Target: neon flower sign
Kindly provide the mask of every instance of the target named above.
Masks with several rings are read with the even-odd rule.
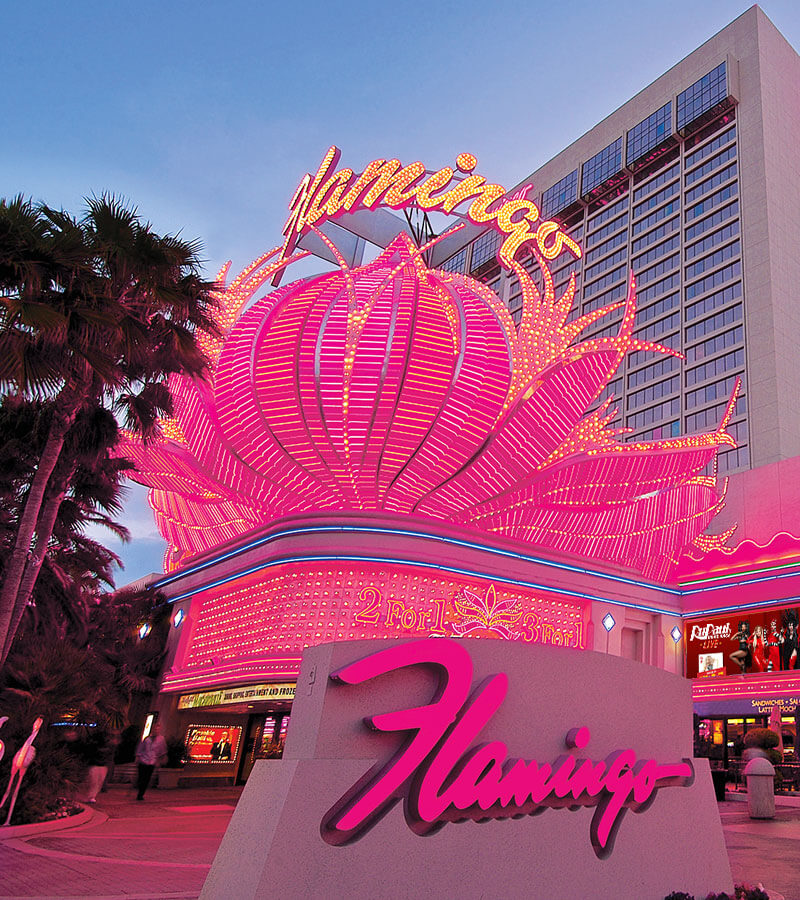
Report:
[[[338,153],[332,148],[316,176],[305,179],[293,202],[286,244],[262,256],[227,285],[220,274],[218,334],[201,336],[212,374],[206,382],[170,377],[175,417],[163,423],[164,441],[146,446],[130,435],[119,450],[137,464],[136,479],[151,488],[149,500],[169,548],[166,569],[283,516],[324,512],[386,513],[442,521],[558,551],[629,566],[653,577],[666,577],[685,548],[701,539],[706,550],[725,539],[702,534],[723,504],[716,476],[701,473],[723,445],[736,446],[725,429],[733,410],[733,397],[717,431],[651,442],[623,443],[624,429],[613,429],[611,399],[596,403],[629,351],[676,352],[634,337],[637,292],[631,276],[627,300],[575,317],[575,280],[557,297],[547,261],[557,252],[581,253],[555,223],[540,222],[533,203],[523,197],[505,202],[503,189],[471,174],[453,188],[450,166],[426,178],[423,164],[377,161],[356,177],[349,169],[330,174]],[[466,216],[496,225],[506,236],[499,258],[519,283],[523,301],[520,324],[515,324],[505,303],[487,286],[467,276],[426,267],[423,248],[401,233],[373,262],[351,269],[315,223],[349,209],[406,203],[455,210],[457,197],[472,200]],[[286,285],[246,307],[260,289],[298,255],[285,256],[302,230],[313,229],[339,260],[339,270]],[[622,316],[616,335],[580,341],[586,328],[617,310]],[[544,285],[540,292],[527,270],[537,265]],[[470,172],[475,157],[461,156],[458,165]]]
[[[425,211],[438,211],[450,214],[470,200],[464,216],[475,224],[490,224],[505,236],[498,255],[505,266],[509,266],[525,243],[533,242],[542,258],[555,260],[566,248],[578,259],[582,254],[579,244],[563,232],[558,222],[542,220],[537,205],[525,197],[526,189],[509,199],[505,188],[498,184],[488,184],[484,177],[472,173],[477,164],[477,158],[469,153],[460,153],[456,160],[457,170],[447,165],[432,174],[418,161],[405,166],[397,159],[371,161],[358,176],[349,167],[332,172],[342,154],[338,148],[330,147],[314,175],[308,174],[302,179],[290,204],[290,214],[283,231],[285,239],[280,259],[288,258],[302,235],[325,221],[361,208],[370,209],[382,206],[398,209],[414,205]]]
[[[591,736],[588,727],[573,728],[564,740],[569,751],[551,764],[508,757],[506,744],[497,740],[473,747],[473,742],[502,704],[509,684],[506,674],[495,674],[486,679],[470,697],[474,665],[465,646],[449,640],[425,640],[395,645],[331,673],[332,680],[353,686],[409,665],[433,665],[441,674],[441,682],[431,704],[370,716],[364,722],[378,732],[408,734],[401,750],[358,782],[327,812],[321,824],[321,835],[328,844],[343,845],[359,839],[402,798],[407,826],[420,836],[432,833],[450,822],[510,818],[538,814],[549,808],[595,807],[589,833],[595,855],[604,860],[611,854],[625,811],[643,812],[652,805],[660,788],[692,785],[695,773],[690,759],[663,765],[652,759],[638,759],[633,749],[616,750],[600,762],[577,754],[587,747]]]

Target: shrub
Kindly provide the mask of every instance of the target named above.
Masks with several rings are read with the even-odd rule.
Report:
[[[767,728],[756,728],[748,731],[745,736],[744,741],[745,748],[758,748],[766,750],[777,747],[779,743],[779,738],[777,733]]]

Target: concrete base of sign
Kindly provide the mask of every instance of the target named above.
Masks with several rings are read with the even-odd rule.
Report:
[[[370,642],[323,645],[305,653],[284,760],[256,762],[202,892],[202,899],[257,898],[447,897],[604,898],[632,897],[659,900],[675,889],[703,896],[712,891],[732,891],[732,881],[707,760],[694,760],[696,775],[692,785],[661,787],[647,808],[624,814],[611,855],[598,859],[589,839],[593,808],[545,809],[538,815],[494,821],[451,824],[424,838],[408,829],[400,802],[355,842],[335,847],[321,838],[320,826],[327,812],[379,760],[384,761],[397,751],[398,735],[365,730],[361,717],[430,703],[436,679],[421,665],[396,670],[359,685],[336,685],[328,679],[329,672],[396,642]],[[564,751],[564,737],[571,728],[587,726],[592,741],[579,755],[599,761],[618,748],[634,748],[638,757],[671,764],[691,755],[690,683],[657,669],[600,654],[490,640],[458,642],[469,650],[475,668],[473,684],[500,670],[509,674],[508,696],[474,742],[505,741],[509,756],[553,764]]]

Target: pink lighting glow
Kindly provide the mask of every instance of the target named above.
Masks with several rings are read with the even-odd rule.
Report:
[[[145,446],[129,436],[120,452],[137,463],[136,479],[148,486],[159,529],[169,543],[166,570],[279,517],[302,513],[350,510],[384,512],[452,523],[553,550],[630,566],[652,577],[666,578],[685,549],[699,539],[707,551],[723,541],[702,534],[723,503],[716,477],[699,475],[722,445],[735,445],[725,430],[732,406],[715,432],[647,443],[623,444],[607,403],[588,413],[630,350],[673,351],[633,338],[636,303],[635,282],[631,276],[627,300],[568,322],[576,285],[556,298],[548,266],[547,235],[568,239],[539,221],[534,203],[519,198],[484,216],[508,236],[501,259],[519,280],[524,302],[521,323],[516,327],[505,304],[487,286],[466,276],[427,268],[420,249],[403,233],[372,263],[305,279],[275,290],[242,312],[261,287],[291,259],[272,261],[281,247],[260,258],[220,291],[219,323],[223,338],[202,338],[213,372],[208,382],[172,377],[175,418],[164,424],[162,442]],[[585,327],[623,305],[624,313],[617,336],[578,341]],[[533,257],[545,276],[541,294],[517,257],[525,251]],[[515,211],[539,229],[517,243]],[[319,192],[301,208],[314,211]],[[324,164],[326,174],[336,161],[331,154]],[[463,154],[459,166],[475,166]],[[480,178],[483,201],[489,187]]]
[[[275,654],[295,661],[290,674],[295,674],[303,648],[325,642],[372,638],[425,637],[429,635],[511,640],[581,649],[586,648],[585,605],[555,593],[533,592],[487,581],[442,578],[435,570],[411,569],[379,562],[349,566],[324,565],[293,562],[266,576],[261,571],[222,587],[202,592],[193,599],[191,635],[175,662],[180,668],[165,675],[164,690],[184,690],[204,685],[210,676],[218,678],[227,670],[250,671],[253,679],[268,670]]]
[[[440,674],[440,683],[431,704],[369,716],[364,722],[377,732],[409,734],[401,749],[355,784],[327,813],[321,825],[322,839],[337,846],[357,840],[401,799],[408,828],[420,835],[430,834],[450,822],[512,818],[540,813],[545,808],[596,808],[589,828],[594,852],[600,859],[610,856],[625,810],[643,811],[651,805],[659,789],[668,786],[689,786],[695,778],[691,759],[663,766],[652,759],[638,760],[634,749],[614,750],[602,762],[576,755],[588,745],[591,736],[588,727],[573,728],[564,740],[569,751],[550,764],[509,757],[506,743],[499,741],[470,746],[506,699],[509,678],[503,673],[491,675],[470,695],[474,665],[464,645],[451,641],[428,640],[399,644],[373,654],[330,674],[332,680],[348,685],[358,684],[407,666],[433,665]]]

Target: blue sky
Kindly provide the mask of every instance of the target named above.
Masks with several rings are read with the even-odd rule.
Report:
[[[109,191],[129,197],[157,230],[202,239],[210,276],[229,258],[235,270],[278,242],[288,202],[302,174],[315,167],[330,143],[343,148],[342,164],[357,169],[372,158],[394,156],[438,168],[466,149],[478,156],[480,173],[511,187],[749,7],[729,0],[613,2],[404,2],[194,2],[9,2],[0,3],[0,28],[4,37],[4,83],[1,92],[0,197],[23,193],[76,212],[87,195]],[[119,585],[160,568],[163,546],[140,490],[133,489],[124,518],[134,540],[120,550],[127,566],[117,579]],[[800,47],[800,2],[776,0],[761,7],[795,47]]]

